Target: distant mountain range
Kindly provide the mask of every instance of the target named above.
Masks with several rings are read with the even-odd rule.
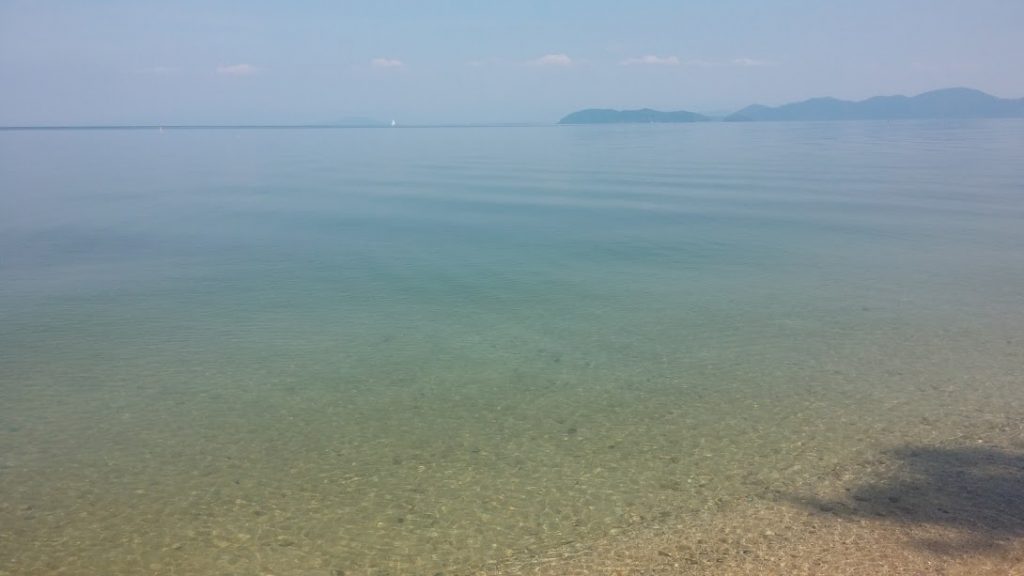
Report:
[[[927,92],[916,96],[879,96],[860,101],[848,101],[831,98],[816,98],[777,107],[753,105],[725,117],[724,121],[835,121],[842,120],[995,118],[1024,117],[1024,99],[1002,99],[970,88],[950,88]],[[709,121],[708,117],[690,112],[661,112],[648,109],[623,111],[600,109],[589,109],[572,113],[560,120],[559,124],[646,123],[655,122],[688,122]]]
[[[708,117],[695,113],[684,111],[665,112],[648,109],[633,110],[587,109],[569,114],[560,120],[558,124],[598,124],[621,123],[680,123],[710,121]]]
[[[879,96],[856,102],[829,98],[817,98],[772,108],[759,105],[750,106],[725,118],[726,121],[767,121],[899,119],[1024,117],[1024,99],[1001,99],[977,90],[966,88],[950,88],[927,92],[913,97],[899,96]]]

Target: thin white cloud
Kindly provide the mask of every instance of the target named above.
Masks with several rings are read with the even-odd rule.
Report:
[[[571,66],[573,63],[572,59],[567,55],[563,53],[556,54],[548,54],[531,61],[530,63],[537,66],[543,66],[566,67]]]
[[[391,68],[402,68],[406,65],[401,60],[389,58],[380,57],[378,58],[374,58],[370,61],[371,67],[384,69]]]
[[[670,56],[662,57],[655,55],[644,55],[644,56],[628,58],[621,61],[620,65],[626,66],[645,65],[679,66],[681,62],[677,56]]]
[[[251,76],[260,72],[259,68],[253,65],[244,63],[239,64],[225,65],[218,66],[216,69],[217,74],[225,76],[232,76],[236,77]]]

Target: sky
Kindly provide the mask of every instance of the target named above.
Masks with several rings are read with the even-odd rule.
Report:
[[[775,105],[822,95],[859,100],[875,95],[914,94],[943,87],[969,86],[1003,97],[1024,97],[1024,0],[850,0],[560,1],[294,1],[0,0],[0,125],[193,124],[256,124],[323,123],[361,116],[407,124],[456,123],[548,123],[582,107],[643,108],[726,114],[753,103]]]

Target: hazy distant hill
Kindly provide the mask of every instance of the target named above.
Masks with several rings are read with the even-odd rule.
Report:
[[[632,110],[587,109],[574,112],[562,118],[558,124],[594,124],[617,123],[679,123],[709,121],[708,117],[695,113],[684,111],[665,112],[648,109]]]
[[[857,102],[828,98],[817,98],[776,107],[753,105],[726,117],[725,121],[791,121],[824,120],[911,119],[942,118],[981,118],[1024,117],[1024,99],[1001,99],[977,90],[966,88],[950,88],[927,92],[913,97],[899,96],[880,96]]]

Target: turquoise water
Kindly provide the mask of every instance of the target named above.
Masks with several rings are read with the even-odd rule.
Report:
[[[0,527],[0,573],[176,573],[375,574],[462,573],[540,557],[555,547],[580,546],[653,522],[680,521],[723,501],[744,501],[825,483],[828,469],[887,446],[944,440],[1003,426],[1024,416],[1024,123],[1017,121],[310,130],[148,130],[0,131]]]

